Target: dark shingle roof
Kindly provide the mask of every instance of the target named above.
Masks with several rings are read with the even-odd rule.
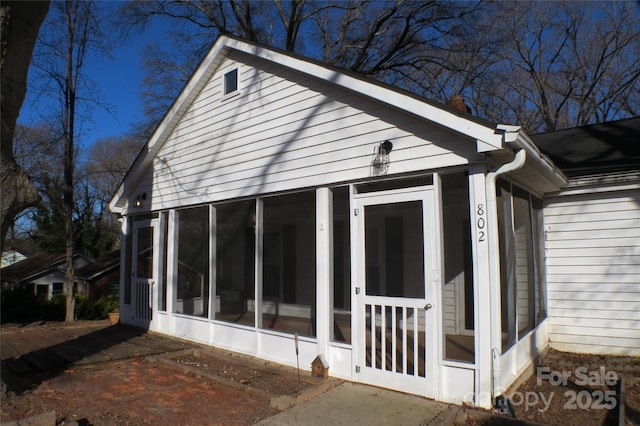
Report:
[[[38,253],[14,264],[8,266],[0,270],[0,277],[3,282],[21,282],[44,271],[50,270],[62,264],[65,260],[65,254],[58,254]]]
[[[584,126],[533,135],[530,137],[541,151],[546,155],[569,177],[577,177],[608,173],[635,171],[640,170],[640,116],[627,119]]]
[[[120,249],[117,249],[103,255],[94,262],[76,270],[76,276],[86,280],[91,279],[97,275],[108,272],[120,266]]]

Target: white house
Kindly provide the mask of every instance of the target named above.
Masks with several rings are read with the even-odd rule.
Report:
[[[490,407],[493,399],[515,380],[550,343],[546,283],[543,208],[547,194],[559,194],[568,180],[519,127],[493,124],[457,110],[302,57],[225,36],[218,39],[145,146],[110,202],[110,208],[123,216],[121,321],[160,332],[290,365],[296,366],[295,339],[299,339],[299,365],[308,365],[321,353],[328,362],[330,376],[422,395],[436,400]]]
[[[547,256],[548,307],[550,319],[548,328],[551,347],[565,351],[640,356],[640,117],[574,128],[532,136],[535,143],[568,175],[569,181],[561,192],[545,199],[544,215]]]
[[[60,294],[64,293],[65,271],[66,254],[60,254],[38,253],[34,255],[0,269],[0,280],[2,284],[2,290],[11,289],[20,286],[32,289],[34,295],[43,300],[49,300],[56,294]],[[93,260],[81,254],[75,254],[73,257],[74,268],[78,269],[92,263]],[[83,294],[87,292],[86,286],[79,283],[78,293]]]

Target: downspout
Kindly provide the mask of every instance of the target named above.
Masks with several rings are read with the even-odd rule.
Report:
[[[500,262],[498,242],[498,226],[496,194],[496,179],[502,175],[516,171],[524,166],[526,159],[526,153],[525,149],[520,149],[516,154],[512,161],[501,166],[497,170],[487,173],[485,184],[487,209],[487,216],[489,228],[489,235],[493,237],[489,239],[489,249],[490,257],[489,264],[490,308],[491,316],[490,320],[491,328],[490,332],[491,340],[491,354],[492,352],[491,365],[492,384],[491,388],[492,404],[495,406],[498,389],[497,389],[500,371],[499,362],[501,343],[501,337],[500,332],[496,330],[496,325],[500,324]]]

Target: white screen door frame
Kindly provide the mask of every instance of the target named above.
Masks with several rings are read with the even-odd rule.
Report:
[[[356,311],[355,330],[356,375],[359,382],[433,398],[435,389],[434,379],[436,352],[435,310],[433,306],[436,302],[436,263],[439,238],[435,218],[435,198],[432,186],[353,195],[353,209],[355,233],[354,256],[355,260],[354,307]]]
[[[134,315],[133,320],[136,325],[144,326],[148,326],[153,318],[153,286],[156,282],[157,264],[157,221],[153,220],[146,221],[134,222],[131,264],[132,278],[132,293],[131,297]]]

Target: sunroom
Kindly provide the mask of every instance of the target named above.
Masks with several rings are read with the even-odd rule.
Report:
[[[566,180],[517,127],[493,125],[451,108],[298,57],[228,37],[220,37],[130,169],[110,204],[123,218],[121,321],[163,333],[306,369],[319,354],[327,360],[331,376],[412,393],[439,400],[486,407],[529,366],[547,345],[542,196],[560,189]]]

